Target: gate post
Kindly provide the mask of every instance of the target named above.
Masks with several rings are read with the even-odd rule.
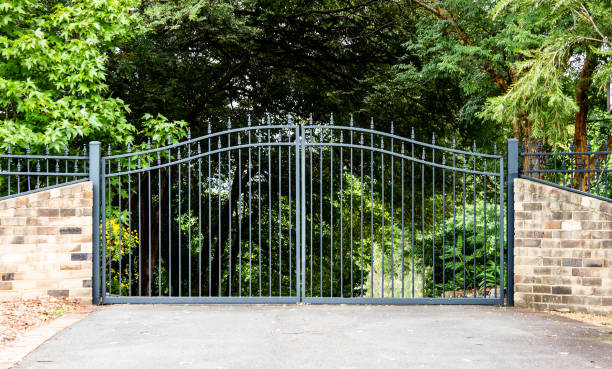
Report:
[[[100,150],[101,144],[97,141],[89,142],[89,179],[93,184],[93,198],[92,221],[92,262],[93,266],[92,281],[92,303],[96,305],[100,304],[100,280],[99,276],[100,268],[100,262],[99,258],[100,248]]]
[[[508,248],[507,283],[508,287],[507,302],[507,306],[514,306],[514,221],[514,181],[518,176],[519,149],[518,140],[513,138],[507,140],[507,146],[508,178],[507,183],[508,189],[507,202],[508,200],[507,213],[507,242]]]

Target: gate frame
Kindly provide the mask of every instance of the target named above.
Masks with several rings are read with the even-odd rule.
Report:
[[[104,200],[103,185],[105,177],[105,167],[103,161],[100,142],[95,141],[89,142],[89,180],[93,182],[93,197],[92,262],[93,266],[92,285],[92,304],[125,303],[221,303],[244,304],[274,303],[343,304],[367,304],[382,305],[387,304],[410,305],[499,305],[514,306],[514,267],[513,263],[514,231],[514,179],[518,177],[518,140],[510,138],[507,142],[507,208],[506,224],[504,221],[504,211],[500,209],[500,273],[501,297],[495,298],[379,298],[353,297],[306,297],[305,292],[306,226],[306,176],[305,172],[306,162],[306,126],[294,124],[296,137],[294,143],[295,148],[296,230],[296,295],[287,297],[225,297],[131,296],[106,296],[105,281],[101,283],[100,267],[101,269],[100,251],[105,255],[105,251],[100,249],[100,204],[104,210]],[[500,159],[500,205],[504,205],[504,160],[503,155]],[[507,272],[504,271],[504,240],[507,244]],[[507,278],[506,302],[504,298],[504,277]],[[389,135],[385,132],[374,131],[379,134]],[[218,134],[227,134],[227,130]],[[508,226],[504,233],[504,224]],[[448,148],[437,146],[443,150]],[[101,276],[104,277],[105,267]],[[259,128],[271,127],[267,125]],[[427,146],[432,146],[423,142]]]

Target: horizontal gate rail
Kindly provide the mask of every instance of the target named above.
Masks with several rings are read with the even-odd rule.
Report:
[[[504,298],[444,298],[440,297],[434,298],[392,298],[388,297],[382,298],[367,298],[355,297],[351,298],[341,297],[327,297],[307,298],[302,301],[309,304],[336,304],[359,305],[504,305]]]

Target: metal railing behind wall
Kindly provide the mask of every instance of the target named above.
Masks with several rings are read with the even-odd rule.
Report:
[[[535,152],[525,152],[524,144],[520,155],[522,166],[520,173],[521,177],[533,180],[608,201],[612,200],[612,160],[611,156],[612,152],[608,146],[608,142],[604,140],[603,144],[594,145],[587,143],[587,150],[583,152],[575,151],[573,143],[569,146],[569,151],[553,152],[543,151],[542,144],[538,143]]]
[[[0,155],[0,200],[48,189],[54,187],[88,180],[89,174],[89,159],[86,147],[71,155],[66,147],[62,154],[51,154],[49,148],[45,146],[44,151],[32,153],[29,145],[23,150],[9,146],[6,152]]]

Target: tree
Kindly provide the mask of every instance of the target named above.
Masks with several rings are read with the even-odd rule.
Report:
[[[553,144],[564,142],[568,135],[572,133],[575,149],[580,152],[587,151],[587,121],[590,113],[593,109],[601,111],[604,86],[612,76],[612,66],[609,61],[612,56],[612,44],[608,39],[612,36],[611,1],[583,1],[579,0],[547,1],[524,0],[516,1],[499,1],[494,11],[494,17],[510,12],[519,14],[514,26],[519,29],[527,27],[541,29],[541,41],[534,47],[518,50],[519,59],[514,64],[518,78],[505,94],[489,100],[487,110],[497,121],[521,122],[521,117],[528,116],[531,124],[529,128],[531,135],[548,140]],[[573,120],[573,130],[566,125]],[[594,103],[599,98],[599,110]]]
[[[441,136],[456,129],[460,95],[456,91],[457,80],[433,78],[428,88],[408,91],[401,99],[388,98],[383,88],[374,92],[375,87],[394,77],[396,72],[393,68],[403,58],[417,62],[419,55],[407,55],[402,45],[406,39],[416,39],[414,24],[417,18],[405,1],[383,0],[362,0],[350,3],[332,0],[318,2],[220,1],[182,0],[175,2],[147,1],[142,3],[137,14],[149,29],[121,46],[122,52],[112,56],[110,87],[128,103],[132,110],[131,116],[138,117],[147,112],[159,112],[171,119],[181,119],[190,122],[194,136],[205,133],[210,120],[214,130],[223,128],[226,115],[234,116],[237,124],[245,124],[247,112],[259,117],[270,111],[280,118],[289,113],[304,117],[313,111],[315,120],[327,120],[330,112],[336,113],[337,121],[348,123],[348,113],[355,113],[355,124],[369,126],[369,117],[373,115],[377,128],[388,130],[391,119],[395,121],[398,134],[409,136],[411,126],[415,126],[418,137],[430,139],[432,131]],[[462,130],[468,138],[477,137],[478,131]]]
[[[114,52],[118,44],[128,36],[132,24],[129,10],[136,3],[132,0],[54,1],[14,0],[0,4],[0,42],[1,46],[0,65],[0,111],[2,122],[0,130],[0,144],[5,149],[9,144],[24,147],[28,144],[36,146],[49,145],[51,149],[58,150],[82,140],[96,138],[114,142],[127,142],[134,127],[126,121],[125,114],[130,110],[120,98],[112,96],[105,81],[107,76],[106,61],[108,52]]]

